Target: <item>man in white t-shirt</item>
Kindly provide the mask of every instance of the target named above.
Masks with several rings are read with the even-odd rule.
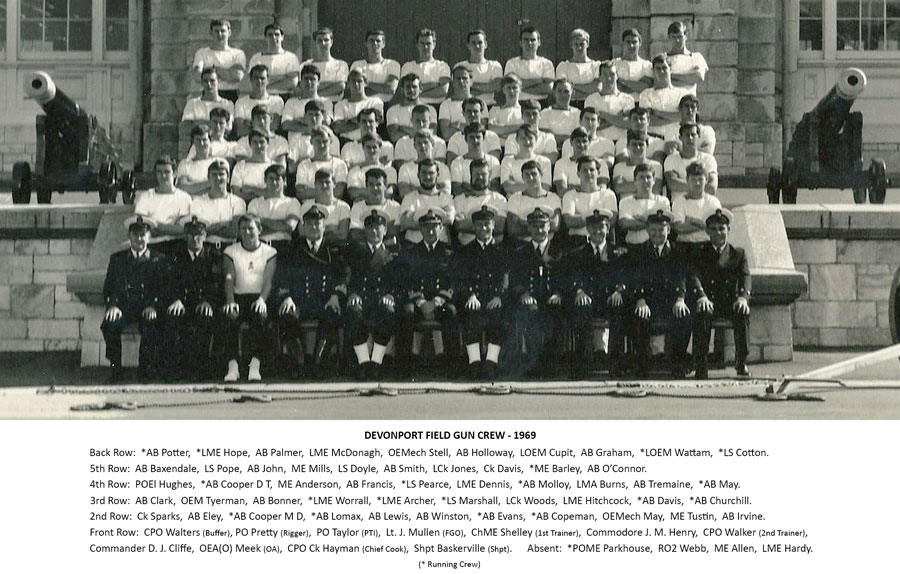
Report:
[[[612,173],[612,186],[618,196],[620,201],[624,198],[635,194],[636,190],[634,175],[635,167],[642,164],[649,164],[654,175],[654,184],[653,193],[658,195],[662,193],[662,186],[664,179],[663,166],[657,160],[647,158],[648,142],[648,135],[644,132],[629,130],[626,136],[626,141],[628,142],[627,153],[624,157],[618,158]]]
[[[625,238],[626,243],[630,245],[637,245],[645,242],[649,239],[648,230],[647,213],[654,213],[658,210],[670,211],[670,204],[668,199],[664,196],[652,194],[655,178],[652,168],[647,164],[640,164],[634,168],[634,179],[636,186],[636,194],[625,198],[619,202],[619,228],[627,234]]]
[[[366,159],[363,147],[362,141],[365,137],[378,135],[377,132],[378,127],[377,110],[370,107],[359,112],[357,119],[358,130],[360,134],[360,141],[351,141],[347,142],[342,146],[341,153],[341,157],[349,167],[362,164]],[[394,147],[392,143],[388,141],[382,141],[379,159],[380,163],[387,165],[393,161],[394,157]]]
[[[280,25],[272,23],[266,26],[264,30],[266,42],[266,49],[253,55],[248,63],[251,68],[257,64],[265,64],[269,72],[269,78],[268,91],[281,97],[286,101],[298,83],[301,66],[296,54],[283,50],[284,32]]]
[[[572,57],[568,60],[559,62],[556,68],[556,80],[564,79],[570,81],[573,88],[572,101],[583,103],[588,96],[598,90],[599,80],[599,68],[600,62],[590,58],[587,53],[590,42],[590,33],[581,28],[576,28],[570,34],[570,44],[572,51]]]
[[[210,155],[213,157],[219,157],[224,158],[232,162],[236,154],[236,142],[225,139],[230,130],[231,120],[231,115],[226,109],[220,108],[213,108],[209,114],[209,121]],[[187,159],[193,159],[196,155],[196,149],[192,146],[187,155]]]
[[[196,196],[192,199],[190,207],[190,216],[207,221],[207,243],[217,249],[223,245],[231,243],[236,236],[235,219],[246,212],[246,203],[240,198],[228,192],[229,172],[229,164],[225,159],[217,158],[209,166],[208,171],[209,191],[203,195]],[[184,224],[187,219],[183,218],[180,223]]]
[[[503,240],[507,210],[507,200],[503,195],[489,188],[491,173],[491,165],[484,159],[473,159],[469,165],[470,177],[466,193],[455,196],[454,203],[456,210],[456,217],[453,225],[457,232],[458,241],[462,245],[466,245],[475,239],[475,231],[471,216],[474,212],[479,211],[485,206],[489,206],[495,215],[494,239],[499,242]]]
[[[150,242],[155,249],[167,255],[171,255],[181,240],[183,229],[180,219],[190,214],[191,196],[183,190],[176,187],[175,178],[175,162],[168,156],[161,156],[154,164],[154,172],[158,183],[155,187],[137,194],[134,205],[134,213],[151,220],[155,223]]]
[[[690,249],[694,249],[703,243],[709,241],[709,236],[706,229],[706,218],[717,209],[722,207],[718,198],[705,192],[707,177],[706,168],[700,163],[693,163],[687,166],[687,193],[676,198],[672,202],[674,216],[673,225],[678,234],[677,241],[688,245]]]
[[[265,195],[252,199],[247,207],[247,212],[257,215],[260,219],[262,226],[260,239],[281,251],[286,247],[291,238],[291,234],[297,226],[300,220],[300,203],[296,198],[286,197],[284,193],[286,182],[286,171],[283,166],[275,164],[269,166],[264,173],[266,188]]]
[[[366,94],[367,79],[360,69],[350,70],[347,82],[348,86],[348,97],[336,102],[334,110],[334,120],[332,126],[333,131],[344,139],[358,141],[362,136],[358,123],[358,114],[364,110],[373,109],[376,113],[377,122],[382,123],[384,119],[384,102],[376,96],[370,96]]]
[[[484,148],[484,128],[478,124],[470,124],[463,129],[468,147],[467,152],[457,157],[450,166],[453,196],[467,191],[468,183],[470,176],[470,164],[473,160],[482,159],[490,165],[491,169],[490,188],[495,191],[500,191],[500,163],[495,156],[487,154]]]
[[[624,93],[631,95],[636,103],[642,91],[651,87],[653,82],[652,66],[650,61],[641,57],[639,52],[642,44],[642,38],[640,32],[636,29],[632,28],[624,31],[622,35],[622,56],[614,59],[613,64],[616,70],[618,88]]]
[[[385,239],[390,243],[394,243],[399,230],[401,205],[393,199],[386,197],[388,186],[387,173],[382,169],[374,166],[365,173],[365,184],[366,192],[364,197],[354,202],[350,214],[350,241],[362,244],[365,240],[365,218],[372,213],[373,209],[381,210],[386,217],[387,233]]]
[[[692,52],[685,48],[688,34],[686,24],[681,21],[675,21],[668,27],[667,34],[671,44],[667,54],[672,70],[672,84],[677,87],[685,87],[691,94],[696,95],[696,85],[705,80],[705,76],[709,68],[704,56],[698,52]]]
[[[400,79],[399,90],[401,97],[399,102],[388,109],[386,115],[386,124],[391,141],[395,144],[404,135],[414,135],[417,130],[412,124],[412,110],[416,106],[424,103],[421,97],[421,82],[417,74],[406,74]],[[432,130],[437,131],[437,112],[433,106],[426,104],[431,112],[430,117],[433,121]]]
[[[272,116],[265,105],[257,105],[252,109],[250,131],[260,131],[268,137],[267,154],[271,161],[285,166],[290,172],[295,169],[295,158],[288,141],[283,137],[275,133],[272,127]],[[250,157],[253,151],[249,134],[236,142],[235,153],[238,159]]]
[[[588,136],[588,147],[585,154],[600,159],[607,163],[607,168],[611,168],[614,163],[615,155],[615,145],[612,140],[606,138],[601,135],[598,129],[600,124],[599,116],[594,108],[587,106],[579,113],[579,127],[585,130]],[[570,157],[573,153],[571,139],[567,137],[562,146],[562,157]]]
[[[416,44],[417,56],[416,60],[404,63],[401,69],[401,75],[415,74],[421,82],[421,101],[428,104],[440,104],[447,96],[451,75],[449,66],[446,62],[433,58],[437,39],[435,31],[428,28],[423,28],[416,33]]]
[[[691,94],[687,94],[681,98],[679,105],[679,110],[681,114],[681,124],[692,123],[697,125],[700,131],[700,137],[698,149],[711,155],[714,155],[716,142],[716,135],[714,129],[709,125],[699,123],[699,101],[696,95]],[[681,146],[679,138],[676,145]]]
[[[297,134],[307,135],[313,127],[308,116],[308,106],[311,101],[321,105],[323,116],[321,125],[330,126],[333,120],[334,105],[330,100],[321,97],[318,93],[321,72],[314,65],[304,65],[300,72],[299,92],[296,96],[287,99],[282,112],[282,129],[287,132],[289,140],[293,146]]]
[[[599,134],[603,137],[615,142],[624,137],[629,125],[627,115],[634,105],[634,98],[629,94],[619,91],[616,67],[611,62],[603,62],[600,66],[599,70],[601,85],[599,92],[589,95],[585,102],[585,108],[590,107],[596,111],[600,123],[599,128]]]
[[[526,187],[522,176],[521,168],[526,162],[535,161],[541,166],[542,176],[542,186],[547,190],[552,189],[552,164],[546,156],[536,154],[534,150],[538,135],[538,131],[532,126],[528,124],[524,124],[517,129],[516,138],[518,150],[515,155],[507,153],[501,163],[500,176],[501,184],[504,194],[508,197],[517,192],[523,191]]]
[[[298,164],[296,182],[296,196],[302,200],[314,198],[316,193],[315,174],[320,170],[328,170],[334,180],[334,195],[338,198],[344,198],[346,189],[348,170],[346,163],[338,157],[332,156],[330,152],[331,133],[322,128],[315,128],[310,135],[310,138],[314,152],[312,157],[304,160]]]
[[[505,75],[514,74],[522,80],[522,90],[520,100],[542,100],[551,94],[551,85],[556,76],[553,64],[550,60],[537,54],[539,48],[541,44],[541,33],[534,27],[528,26],[521,29],[519,35],[520,55],[507,61],[504,71]]]
[[[233,103],[238,99],[238,88],[246,70],[246,56],[242,50],[230,46],[231,24],[228,19],[212,19],[209,26],[209,32],[212,39],[211,45],[197,49],[191,67],[191,77],[194,82],[201,83],[201,72],[207,68],[216,67],[220,79],[219,94]]]
[[[323,27],[313,32],[313,57],[300,65],[314,65],[321,73],[319,90],[321,97],[325,98],[334,103],[342,98],[348,77],[349,69],[347,62],[334,58],[331,53],[334,32],[331,28]]]
[[[327,245],[341,246],[345,245],[349,237],[351,207],[344,201],[337,198],[335,194],[336,182],[335,177],[331,170],[326,168],[316,170],[314,175],[315,183],[315,193],[313,198],[303,201],[300,210],[300,216],[315,207],[326,214],[324,239]]]
[[[688,92],[685,88],[676,87],[671,84],[671,69],[665,54],[659,54],[653,58],[654,86],[642,92],[640,96],[640,107],[651,109],[651,127],[667,139],[672,139],[678,132],[678,128],[681,117],[678,107],[682,97]]]
[[[604,209],[611,212],[610,225],[614,225],[618,212],[617,199],[615,193],[604,184],[599,183],[600,167],[604,162],[586,155],[578,160],[577,165],[580,181],[578,188],[567,191],[562,198],[562,217],[568,228],[568,236],[587,237],[588,233],[585,218],[597,209]]]
[[[181,161],[178,165],[176,172],[179,187],[188,194],[193,195],[205,193],[208,188],[208,167],[214,158],[211,153],[210,130],[207,125],[199,124],[192,129],[191,134],[192,149],[195,150],[195,155]]]
[[[536,209],[546,210],[550,215],[550,238],[558,230],[561,218],[561,205],[560,196],[544,189],[542,183],[542,169],[539,163],[535,161],[529,161],[521,166],[522,178],[525,183],[525,188],[522,192],[518,192],[509,197],[507,207],[507,242],[528,238],[527,217]]]
[[[443,138],[448,139],[458,132],[467,124],[462,108],[463,102],[472,97],[471,90],[473,76],[471,70],[463,64],[458,64],[452,68],[452,81],[450,97],[441,103],[438,112],[440,133]]]
[[[699,127],[695,124],[682,124],[680,128],[681,148],[670,155],[666,160],[664,167],[666,182],[670,197],[674,200],[678,196],[687,192],[686,171],[687,166],[694,163],[699,163],[704,166],[707,178],[706,189],[710,195],[715,195],[718,186],[717,163],[714,157],[698,149],[699,139]]]
[[[263,64],[257,64],[248,72],[251,89],[250,93],[239,98],[235,105],[235,124],[237,132],[240,136],[246,135],[250,129],[252,110],[258,105],[265,105],[271,116],[271,127],[274,132],[279,130],[282,112],[285,105],[281,97],[274,94],[269,94],[267,89],[268,81],[268,70]]]
[[[495,92],[500,89],[500,80],[504,74],[501,64],[495,60],[489,60],[484,56],[488,45],[485,31],[478,29],[467,32],[467,47],[470,55],[467,60],[459,63],[467,66],[473,73],[472,95],[480,99],[487,105],[494,105]]]
[[[556,139],[553,134],[545,131],[540,131],[539,126],[541,112],[541,108],[539,102],[535,100],[528,100],[521,103],[520,109],[521,123],[518,125],[532,125],[538,132],[537,140],[535,144],[534,152],[539,155],[546,156],[553,164],[560,156],[559,150]],[[516,155],[518,152],[518,146],[516,140],[516,133],[515,131],[506,138],[504,145],[504,155]]]
[[[220,96],[218,92],[218,74],[216,68],[206,68],[201,73],[202,94],[197,97],[188,99],[181,118],[181,130],[190,131],[196,124],[206,124],[209,120],[211,110],[217,108],[224,109],[233,115],[234,103]]]
[[[384,30],[379,29],[367,30],[365,43],[366,49],[366,55],[365,59],[354,61],[350,67],[350,71],[359,70],[363,72],[368,82],[366,90],[367,95],[377,97],[384,103],[390,102],[397,88],[401,74],[401,66],[396,60],[385,58],[382,53],[386,43]]]
[[[405,231],[404,238],[408,243],[419,243],[423,240],[416,214],[421,209],[428,209],[441,210],[444,215],[440,236],[440,240],[449,243],[449,228],[455,217],[455,208],[451,194],[438,188],[438,168],[436,162],[430,159],[424,159],[418,163],[418,174],[419,186],[405,196],[401,203],[401,228]]]
[[[646,151],[647,157],[655,160],[662,164],[666,158],[666,142],[657,134],[651,133],[649,129],[650,123],[650,110],[639,106],[638,104],[628,112],[628,118],[629,124],[628,131],[645,134],[647,147]],[[616,145],[616,162],[623,161],[626,157],[628,153],[628,138],[624,137],[619,139]]]
[[[465,124],[447,141],[447,162],[451,163],[457,157],[466,153],[468,148],[463,131],[465,125],[475,123],[486,127],[487,123],[485,102],[476,97],[471,97],[463,101],[461,106]],[[490,130],[485,130],[485,150],[490,154],[500,159],[502,148],[500,137],[494,132]]]

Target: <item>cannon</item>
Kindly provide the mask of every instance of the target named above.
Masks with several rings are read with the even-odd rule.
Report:
[[[13,168],[13,203],[30,203],[32,191],[36,191],[38,203],[50,203],[53,192],[78,191],[99,191],[100,203],[115,203],[117,194],[121,190],[124,202],[133,202],[135,183],[134,172],[123,173],[118,152],[112,144],[106,130],[99,125],[95,117],[88,114],[55,84],[46,72],[35,72],[26,79],[26,94],[40,105],[45,114],[36,116],[37,143],[34,170],[28,162],[17,162]]]
[[[855,203],[865,203],[867,196],[871,203],[884,203],[886,191],[889,184],[884,160],[876,158],[871,161],[867,169],[863,170],[862,137],[863,116],[861,112],[850,111],[855,100],[864,90],[867,82],[864,72],[856,68],[847,68],[841,72],[836,84],[818,103],[812,111],[805,113],[795,128],[783,162],[783,169],[771,168],[767,183],[768,203],[796,203],[798,187],[811,189],[824,188],[852,189]]]

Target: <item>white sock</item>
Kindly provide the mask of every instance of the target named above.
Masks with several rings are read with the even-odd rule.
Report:
[[[369,354],[368,345],[364,343],[353,347],[355,353],[359,364],[364,364],[370,360]]]
[[[373,347],[372,354],[372,361],[377,364],[382,364],[386,351],[386,346],[375,343]]]
[[[599,351],[608,352],[609,329],[604,328],[604,329],[594,331],[594,349]]]
[[[480,351],[480,346],[477,342],[472,344],[466,345],[466,350],[468,358],[470,364],[477,362],[481,360]]]
[[[491,362],[498,363],[499,355],[501,349],[500,345],[494,344],[488,344],[487,349],[486,356],[486,360]]]
[[[439,355],[444,352],[443,335],[441,331],[433,331],[433,342],[435,355]]]
[[[239,369],[238,362],[233,359],[228,362],[228,371],[224,378],[225,381],[228,382],[237,381],[239,377]]]
[[[250,362],[248,372],[248,380],[261,380],[260,371],[260,361],[257,357],[253,357]]]
[[[411,353],[417,356],[421,353],[422,341],[422,334],[419,332],[415,332],[413,335]]]

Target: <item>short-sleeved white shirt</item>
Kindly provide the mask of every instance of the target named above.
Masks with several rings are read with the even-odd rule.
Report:
[[[556,193],[548,192],[541,196],[535,197],[528,196],[522,192],[516,192],[509,197],[507,207],[509,214],[514,214],[523,221],[527,219],[527,215],[533,212],[535,208],[541,207],[545,207],[554,211],[561,210],[561,203],[560,198]]]
[[[705,79],[705,76],[709,68],[704,56],[698,52],[689,52],[686,54],[667,54],[667,59],[670,65],[672,74],[680,74],[689,73],[693,71],[695,67],[699,69],[701,79]],[[694,95],[696,95],[696,84],[684,88]]]
[[[386,124],[389,126],[393,125],[406,126],[411,126],[411,116],[412,110],[415,105],[398,105],[390,106],[386,114]],[[437,117],[437,113],[434,107],[429,104],[430,113],[430,117],[436,121]]]
[[[454,159],[451,165],[451,181],[454,183],[470,183],[470,165],[473,160],[465,157],[461,155]],[[500,179],[500,161],[494,156],[485,153],[484,158],[490,167],[490,180]]]
[[[698,151],[695,157],[689,158],[682,157],[681,153],[677,151],[666,158],[664,166],[664,172],[674,171],[680,178],[686,178],[686,170],[688,165],[695,163],[699,163],[706,169],[707,175],[713,173],[717,173],[718,168],[717,163],[714,157],[707,153]],[[683,194],[673,194],[673,200],[678,196]]]
[[[358,60],[353,62],[350,67],[350,71],[358,69],[363,72],[370,83],[383,84],[387,83],[391,76],[399,80],[401,73],[401,65],[395,60],[385,58],[380,63],[369,63],[365,60]],[[392,95],[388,94],[378,94],[375,96],[386,103],[392,99]]]
[[[570,156],[562,156],[556,163],[554,167],[553,181],[564,181],[567,186],[576,186],[580,185],[580,176],[578,175],[577,160],[572,160]],[[599,162],[598,179],[605,179],[609,182],[609,171],[606,162]]]
[[[311,140],[311,136],[297,132],[289,132],[288,137],[288,143],[290,151],[290,157],[297,162],[314,157],[314,149]],[[329,154],[336,157],[341,155],[340,140],[329,128],[325,128],[331,135],[329,142]]]
[[[571,106],[569,109],[563,110],[552,108],[546,108],[540,112],[539,129],[544,131],[548,131],[556,136],[569,136],[574,129],[579,127],[580,115],[580,110]]]
[[[236,142],[229,141],[224,139],[222,140],[211,140],[210,145],[210,151],[211,157],[231,159],[235,157],[236,153]],[[187,155],[187,159],[194,159],[196,156],[196,148],[192,145]]]
[[[371,165],[365,166],[357,165],[349,169],[347,180],[347,188],[366,188],[366,175],[370,169],[381,168],[386,174],[386,182],[388,185],[397,184],[397,172],[393,167],[381,165]]]
[[[247,186],[251,186],[255,188],[266,188],[264,172],[272,163],[268,162],[258,163],[242,160],[235,165],[232,172],[231,183],[233,189],[239,189]]]
[[[615,164],[613,170],[613,180],[620,178],[626,182],[634,182],[634,169],[636,165],[632,166],[628,165],[626,161],[620,161]],[[646,163],[651,166],[651,169],[654,174],[656,181],[660,181],[664,175],[663,167],[658,161],[647,159]],[[623,193],[619,192],[621,197]]]
[[[416,187],[420,187],[421,183],[418,177],[418,166],[416,162],[408,162],[402,165],[398,173],[398,182],[401,184],[407,184]],[[436,162],[438,169],[437,183],[451,184],[451,172],[449,167],[444,162]]]
[[[189,194],[180,189],[176,188],[174,193],[157,193],[154,188],[136,194],[134,205],[134,213],[151,219],[158,223],[169,224],[177,224],[181,218],[190,214],[192,200]]]
[[[622,116],[624,112],[633,109],[635,100],[631,95],[621,92],[615,94],[605,95],[598,93],[591,94],[585,101],[585,107],[592,107],[598,111],[612,115]],[[609,126],[598,131],[601,136],[614,141],[614,142],[625,138],[627,130],[623,128],[615,126]]]
[[[260,197],[252,199],[247,207],[247,213],[255,214],[262,219],[278,220],[288,222],[295,228],[301,218],[300,209],[300,202],[295,198],[281,196],[272,198]],[[286,240],[290,239],[290,233],[282,231],[261,235],[261,239],[272,241],[279,240]]]
[[[414,144],[414,138],[410,136],[402,136],[396,143],[394,147],[394,160],[407,162],[412,161],[416,161],[418,157]],[[444,139],[434,135],[434,159],[442,159],[446,158],[447,152],[447,145]]]
[[[392,199],[385,199],[384,203],[380,205],[368,205],[365,200],[361,199],[353,204],[350,213],[350,229],[364,229],[364,222],[366,217],[370,214],[373,209],[379,209],[385,211],[391,220],[387,223],[399,224],[400,220],[401,206],[398,202]]]
[[[582,62],[560,61],[556,68],[556,79],[566,79],[575,84],[586,84],[599,79],[599,69],[601,61],[590,60],[587,62]]]
[[[495,106],[490,109],[488,116],[488,120],[489,126],[518,126],[524,123],[522,118],[521,105],[517,105],[510,107]]]
[[[544,131],[539,131],[536,143],[535,142],[534,153],[548,157],[552,154],[558,154],[558,147],[555,137],[551,133]],[[505,156],[513,156],[518,154],[519,148],[516,139],[516,134],[510,134],[505,141]]]
[[[508,74],[513,73],[523,80],[529,80],[543,78],[555,79],[555,70],[552,62],[548,59],[542,56],[538,56],[532,59],[524,59],[520,56],[509,59],[505,64],[504,74]],[[533,100],[542,99],[546,96],[527,93],[523,90],[520,96],[520,100]]]
[[[521,166],[530,161],[535,161],[540,165],[542,172],[541,182],[548,187],[552,185],[552,165],[549,159],[545,156],[536,154],[531,158],[517,158],[516,156],[507,154],[503,159],[501,163],[501,184],[512,183],[524,183],[521,171]]]
[[[315,187],[315,173],[321,169],[330,169],[334,177],[336,183],[347,183],[348,169],[346,163],[338,157],[333,157],[328,160],[322,161],[315,161],[310,158],[304,160],[298,165],[296,181],[297,185],[302,185],[308,187]]]
[[[638,56],[638,60],[626,60],[622,58],[614,58],[613,63],[619,79],[630,81],[639,81],[646,77],[653,78],[652,62]],[[639,98],[639,93],[625,94],[632,98],[636,103]]]
[[[704,124],[698,124],[700,131],[700,150],[710,154],[714,154],[716,141],[716,137],[714,129],[710,125]],[[677,141],[680,136],[678,137],[670,138],[666,138],[666,141]]]
[[[465,118],[462,109],[462,104],[463,100],[458,100],[446,99],[441,103],[438,111],[439,115],[438,116],[439,120],[449,121],[452,124],[465,124]]]
[[[359,142],[352,141],[345,143],[341,150],[341,157],[350,167],[364,163],[365,159],[365,153],[362,144]],[[388,161],[393,161],[395,156],[395,150],[394,146],[390,141],[384,140],[381,147],[381,157],[387,157]]]
[[[454,199],[454,203],[456,211],[456,216],[454,222],[464,220],[468,220],[474,212],[481,210],[482,206],[487,205],[491,206],[497,211],[497,215],[505,218],[507,214],[507,199],[501,194],[494,191],[488,191],[487,195],[477,195],[459,194]],[[458,239],[461,244],[466,245],[476,238],[473,233],[461,232],[458,235]],[[502,240],[502,234],[499,236],[495,236],[495,240]]]
[[[447,153],[453,153],[457,156],[463,155],[468,152],[468,144],[461,130],[453,134],[447,144]],[[491,153],[502,149],[500,137],[494,132],[490,130],[486,130],[484,134],[484,139],[483,148],[486,153]]]
[[[241,65],[246,71],[246,56],[243,50],[229,46],[226,50],[216,50],[207,46],[196,50],[193,62],[192,67],[202,69],[213,67],[220,69],[230,69],[236,65]],[[238,90],[240,82],[229,82],[219,78],[219,90]]]
[[[476,64],[466,61],[459,62],[457,65],[461,64],[466,66],[472,73],[472,79],[474,84],[486,84],[503,77],[503,69],[499,61],[485,59],[482,63]],[[495,101],[493,93],[489,93],[478,96],[486,105],[493,105]]]
[[[314,98],[301,98],[291,97],[284,105],[282,112],[282,122],[295,121],[305,117],[306,113],[305,109],[307,103]],[[333,117],[334,113],[334,103],[327,99],[321,98],[315,98],[315,99],[323,104],[326,116]]]
[[[349,67],[346,61],[332,58],[327,61],[316,61],[309,59],[301,63],[301,69],[306,65],[313,65],[320,71],[320,82],[342,82],[346,83],[349,73]],[[328,98],[333,104],[342,98],[341,93]]]
[[[295,158],[292,148],[288,141],[283,137],[276,134],[270,135],[267,151],[267,157],[274,159],[286,155],[291,159]],[[241,138],[236,142],[236,155],[246,157],[250,157],[252,152],[249,141],[249,135]]]
[[[677,112],[681,98],[690,92],[685,88],[671,86],[669,87],[660,89],[650,88],[645,90],[641,93],[639,101],[641,106],[650,109],[665,112]],[[674,130],[674,137],[677,138],[677,134],[680,123],[676,121],[665,124],[652,126],[651,129],[661,134],[666,138],[671,138]]]
[[[248,251],[238,241],[227,247],[223,252],[234,262],[235,274],[234,293],[242,295],[247,294],[260,294],[264,283],[264,272],[267,263],[276,256],[276,249],[262,242],[256,250]]]
[[[350,206],[342,200],[334,198],[332,203],[328,205],[317,203],[315,199],[310,199],[306,200],[301,204],[300,211],[301,220],[304,214],[315,205],[317,207],[326,214],[325,223],[326,227],[334,227],[338,225],[344,220],[350,221]]]
[[[411,61],[404,63],[401,69],[401,77],[411,73],[415,73],[422,84],[429,83],[437,83],[442,78],[451,78],[451,70],[446,62],[438,60],[427,62],[423,62]],[[421,97],[422,103],[435,104],[440,104],[444,98],[426,97]],[[431,116],[436,119],[437,115]]]
[[[679,222],[685,222],[685,215],[703,220],[721,206],[720,200],[715,196],[706,193],[699,199],[688,199],[686,195],[682,195],[673,199],[672,206],[674,221]],[[692,243],[698,243],[709,241],[709,237],[705,230],[700,230],[689,233],[678,233],[677,242]]]
[[[669,211],[670,207],[669,199],[664,196],[656,195],[652,195],[648,199],[637,199],[636,196],[630,196],[622,199],[619,204],[619,215],[620,219],[628,217],[632,218],[636,215],[643,215],[652,210],[664,209]],[[626,239],[627,243],[633,245],[642,243],[648,240],[649,236],[647,230],[631,230],[627,232]]]
[[[442,209],[447,215],[450,221],[454,221],[456,214],[454,202],[450,193],[446,192],[442,192],[432,195],[424,195],[418,190],[414,190],[403,198],[401,205],[401,213],[405,212],[412,217],[419,209],[438,208]],[[422,240],[422,233],[417,229],[408,229],[405,234],[405,238],[412,243],[420,243]],[[443,225],[440,235],[440,241],[449,242],[448,225]]]
[[[664,151],[665,145],[665,140],[655,136],[649,136],[646,154],[648,158],[661,151]],[[616,155],[625,154],[627,155],[627,138],[623,137],[617,141],[615,151]]]
[[[299,74],[301,68],[299,59],[293,52],[286,51],[276,54],[263,54],[261,51],[253,55],[247,68],[251,69],[257,64],[264,64],[268,69],[270,78],[274,76],[285,76],[291,74]],[[289,93],[289,90],[273,88],[269,87],[268,92],[277,94]]]
[[[606,209],[618,214],[617,199],[615,193],[608,189],[591,192],[584,192],[576,190],[569,190],[563,195],[562,202],[562,214],[573,216],[577,215],[586,216],[591,215],[595,209]],[[588,232],[586,227],[574,229],[569,229],[569,235],[587,236]]]
[[[334,119],[339,121],[344,120],[355,120],[360,112],[370,108],[378,110],[383,116],[384,110],[384,102],[379,98],[372,96],[367,96],[362,101],[354,102],[344,99],[337,102],[334,107]],[[359,127],[343,134],[344,138],[356,141],[361,137]]]
[[[253,108],[258,105],[265,105],[270,114],[281,116],[285,104],[280,96],[273,94],[269,94],[268,98],[260,99],[254,99],[247,95],[240,97],[235,104],[235,119],[251,120],[251,113]]]
[[[615,146],[612,141],[601,136],[594,139],[589,145],[586,154],[598,159],[602,159],[607,163],[607,167],[611,166],[613,162],[615,154]],[[561,157],[572,157],[573,151],[571,140],[567,140],[563,143]]]
[[[221,108],[226,110],[233,115],[234,111],[234,104],[230,101],[221,97],[217,100],[213,101],[202,100],[200,96],[188,100],[183,111],[181,121],[200,121],[204,122],[209,121],[209,114],[212,109],[217,108]]]
[[[211,157],[206,159],[198,160],[188,158],[179,162],[176,172],[176,176],[180,184],[193,184],[208,181],[208,166],[218,158]]]
[[[190,215],[203,219],[213,224],[233,221],[238,216],[246,213],[246,204],[242,198],[227,192],[223,197],[213,198],[206,194],[193,197],[190,208]],[[207,241],[213,242],[226,240],[211,233],[207,237]]]

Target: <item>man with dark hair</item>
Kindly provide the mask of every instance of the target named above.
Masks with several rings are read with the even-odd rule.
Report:
[[[365,40],[366,50],[366,58],[355,61],[350,65],[350,70],[360,70],[365,76],[368,82],[366,89],[367,94],[375,96],[385,103],[390,102],[396,90],[401,74],[401,66],[396,60],[385,58],[382,53],[385,46],[385,32],[380,29],[372,29],[367,31]]]
[[[699,149],[700,135],[699,125],[691,123],[681,125],[679,131],[681,146],[668,156],[664,166],[667,190],[673,201],[687,192],[687,167],[695,163],[702,164],[706,175],[706,191],[712,195],[716,194],[718,183],[717,162],[713,156]]]
[[[285,196],[284,192],[286,184],[286,170],[282,165],[272,164],[264,170],[265,194],[250,201],[247,207],[247,212],[257,215],[260,219],[262,226],[260,239],[276,248],[280,252],[290,241],[291,235],[300,221],[301,207],[300,202],[295,198]]]
[[[321,27],[313,32],[312,36],[313,44],[313,57],[305,61],[302,65],[312,65],[319,69],[321,76],[321,83],[319,88],[322,97],[327,99],[334,103],[341,99],[348,79],[349,67],[345,61],[333,57],[331,53],[334,36],[333,29],[326,27]]]
[[[216,108],[221,108],[233,115],[234,111],[234,104],[219,94],[218,81],[218,72],[215,67],[202,69],[201,77],[202,92],[200,96],[188,99],[181,118],[181,130],[188,131],[198,124],[208,122],[211,111]]]
[[[289,98],[292,91],[297,85],[301,66],[296,54],[283,50],[284,32],[280,25],[271,22],[263,29],[266,41],[266,47],[263,51],[255,53],[251,58],[249,64],[251,68],[257,64],[264,64],[269,72],[268,92],[281,96],[285,101]]]
[[[204,193],[208,188],[207,174],[209,166],[213,160],[209,126],[205,124],[198,124],[191,129],[191,141],[194,154],[179,162],[176,173],[178,187],[190,195],[198,195]]]
[[[138,323],[141,335],[139,363],[139,378],[145,381],[155,377],[160,364],[159,313],[164,295],[168,264],[164,256],[149,249],[150,233],[154,222],[136,214],[125,221],[128,230],[129,248],[111,255],[103,288],[104,303],[106,308],[101,328],[106,346],[106,357],[111,365],[110,383],[122,381],[122,356],[121,333],[129,324]]]
[[[242,136],[248,134],[251,127],[251,114],[257,106],[264,106],[271,115],[271,129],[276,132],[280,127],[282,114],[285,104],[280,96],[268,93],[268,70],[264,64],[258,64],[249,69],[250,93],[239,98],[235,105],[235,125],[237,133]]]
[[[154,164],[154,171],[156,178],[156,187],[138,193],[134,205],[134,214],[142,216],[146,220],[152,220],[154,225],[151,234],[150,244],[154,244],[154,249],[166,255],[170,254],[176,246],[181,243],[182,226],[179,219],[190,214],[192,201],[191,196],[176,186],[175,180],[174,161],[168,155],[159,157]]]
[[[622,32],[622,56],[614,59],[612,63],[615,68],[618,87],[623,92],[632,96],[636,103],[642,91],[652,86],[653,80],[652,63],[640,56],[640,50],[642,43],[642,38],[640,33],[637,29],[631,28]]]
[[[734,218],[730,211],[720,208],[706,218],[707,232],[711,241],[703,245],[693,259],[693,268],[688,284],[695,311],[693,353],[697,379],[706,379],[708,375],[707,359],[712,321],[716,318],[724,317],[730,320],[734,327],[735,353],[735,369],[738,376],[750,376],[747,367],[751,280],[748,260],[743,249],[728,243],[728,235]]]
[[[685,47],[688,35],[687,27],[683,21],[675,21],[668,26],[667,35],[670,41],[670,47],[667,54],[672,70],[672,85],[687,88],[691,94],[696,95],[696,87],[698,83],[703,82],[709,67],[703,55],[698,52],[691,52]]]
[[[514,74],[522,80],[520,100],[542,100],[551,94],[551,85],[555,77],[555,69],[553,63],[548,59],[537,54],[541,44],[541,33],[534,27],[528,26],[521,29],[519,35],[520,55],[507,60],[504,70],[505,75]]]
[[[242,50],[229,46],[229,40],[232,32],[230,20],[224,19],[214,19],[210,21],[209,32],[212,39],[211,45],[200,48],[195,54],[191,68],[191,77],[194,82],[200,82],[202,71],[207,68],[216,68],[219,72],[221,83],[218,94],[234,103],[238,97],[238,88],[246,69],[246,56]]]
[[[437,34],[433,29],[423,28],[416,33],[416,46],[417,54],[415,60],[404,63],[401,69],[402,77],[413,73],[421,80],[421,101],[428,104],[439,104],[446,98],[451,78],[451,71],[447,63],[434,57],[434,51],[436,46]],[[436,122],[438,117],[435,112],[432,117]]]
[[[651,127],[665,138],[674,139],[677,135],[681,117],[678,107],[682,97],[688,92],[686,88],[674,86],[671,81],[671,68],[666,54],[658,54],[652,59],[654,86],[641,92],[639,103],[642,108],[649,108],[651,112]]]
[[[465,65],[471,70],[473,75],[472,94],[489,105],[494,104],[494,95],[500,86],[500,80],[503,74],[502,66],[498,61],[487,59],[485,53],[488,45],[485,31],[478,29],[467,32],[467,46],[469,54],[468,60],[458,63]],[[468,118],[466,123],[471,123]]]

